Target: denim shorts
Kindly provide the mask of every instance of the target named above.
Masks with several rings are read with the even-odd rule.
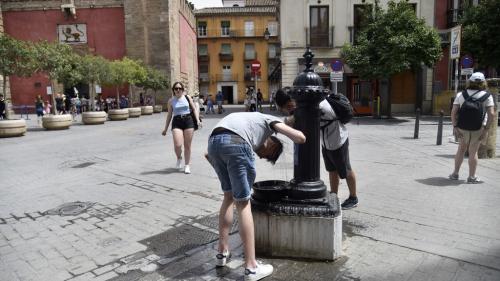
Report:
[[[251,191],[256,175],[253,151],[250,145],[239,136],[232,134],[225,133],[211,136],[208,143],[208,156],[210,164],[212,165],[219,178],[223,192],[231,192],[235,201],[245,201],[250,199]]]
[[[192,128],[194,128],[194,122],[192,116],[189,114],[186,114],[182,115],[177,115],[173,117],[172,124],[172,129],[179,129],[184,130]]]

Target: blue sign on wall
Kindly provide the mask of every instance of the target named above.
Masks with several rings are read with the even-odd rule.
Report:
[[[467,56],[463,56],[461,60],[461,64],[462,68],[472,68],[473,66],[473,59],[469,56],[465,55]]]
[[[332,70],[335,71],[342,71],[343,69],[343,65],[342,61],[338,60],[334,60],[332,64]]]

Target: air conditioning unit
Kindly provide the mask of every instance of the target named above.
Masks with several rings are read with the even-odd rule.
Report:
[[[73,2],[69,4],[62,4],[61,7],[61,11],[65,13],[67,17],[68,16],[71,16],[75,18],[76,18],[76,8]]]

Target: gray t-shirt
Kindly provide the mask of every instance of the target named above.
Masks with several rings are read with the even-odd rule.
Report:
[[[324,147],[329,150],[335,150],[339,148],[344,144],[348,137],[348,132],[344,125],[339,121],[333,121],[327,126],[321,130],[321,137]],[[324,99],[319,105],[321,113],[321,119],[320,126],[322,127],[329,123],[329,122],[325,120],[332,120],[336,118],[336,114],[326,99]]]
[[[271,125],[274,123],[283,122],[278,118],[271,115],[264,114],[257,112],[241,112],[237,113],[232,113],[220,120],[214,128],[224,128],[234,132],[250,144],[254,151],[263,144],[265,140],[275,132]]]

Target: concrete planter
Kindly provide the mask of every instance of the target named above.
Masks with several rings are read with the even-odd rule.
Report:
[[[153,112],[156,113],[161,113],[163,110],[163,106],[161,105],[155,105],[153,108]]]
[[[10,137],[14,137],[23,136],[27,130],[27,128],[26,123],[24,119],[16,119],[12,120],[0,120],[0,138]]]
[[[129,112],[127,108],[123,109],[113,109],[108,111],[108,116],[111,121],[114,121],[127,120],[129,116]]]
[[[152,115],[154,110],[153,107],[154,106],[141,106],[141,115]]]
[[[141,113],[141,108],[139,107],[135,107],[133,108],[128,108],[129,116],[131,118],[135,118],[140,117]]]
[[[68,129],[71,125],[73,121],[72,118],[71,114],[65,114],[61,115],[46,115],[42,117],[42,125],[45,129],[50,130],[61,130]]]
[[[102,111],[90,112],[83,112],[82,115],[82,123],[86,125],[91,125],[104,124],[107,119],[107,115],[106,112]]]

